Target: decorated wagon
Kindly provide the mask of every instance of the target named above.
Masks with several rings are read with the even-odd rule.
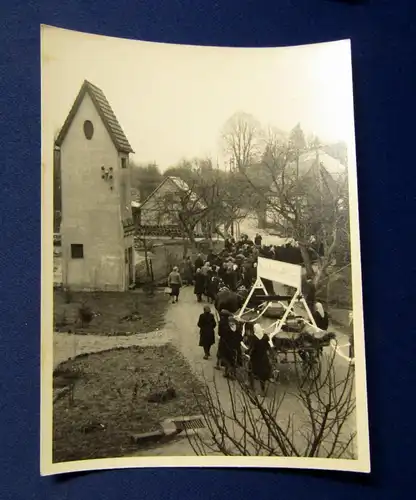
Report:
[[[246,324],[263,323],[262,319],[267,311],[273,307],[280,306],[282,313],[277,320],[264,327],[264,331],[270,339],[270,356],[273,368],[274,377],[277,378],[279,371],[279,365],[283,363],[299,363],[308,369],[319,366],[324,347],[329,346],[336,337],[334,333],[329,333],[318,328],[311,310],[301,291],[302,275],[302,266],[259,257],[257,267],[257,278],[250,291],[245,296],[242,292],[235,294],[224,289],[219,293],[218,298],[228,299],[228,303],[216,304],[217,310],[228,307],[235,316],[243,325],[243,338]],[[270,293],[270,287],[266,287],[265,280],[284,285],[281,291],[287,293]],[[303,314],[298,313],[300,308]]]

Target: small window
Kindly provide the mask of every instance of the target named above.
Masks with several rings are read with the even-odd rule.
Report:
[[[84,133],[87,140],[91,140],[93,136],[94,132],[94,128],[92,122],[88,120],[86,120],[83,127],[84,129]]]
[[[74,259],[82,259],[84,258],[83,245],[84,244],[71,244],[71,258]]]
[[[121,158],[121,167],[123,168],[127,168],[127,159],[125,158]]]

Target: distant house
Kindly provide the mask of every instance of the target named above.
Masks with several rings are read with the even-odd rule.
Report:
[[[56,140],[56,146],[59,150],[61,185],[61,199],[62,219],[61,223],[62,253],[62,277],[63,285],[74,290],[103,290],[122,291],[128,289],[134,278],[134,265],[133,238],[134,228],[132,216],[129,155],[133,151],[114,113],[103,92],[90,82],[84,81],[66,120]]]
[[[301,196],[300,203],[307,203],[308,193],[312,196],[326,191],[335,194],[339,187],[346,179],[347,170],[341,162],[322,150],[314,150],[305,152],[299,157],[298,161],[292,163],[287,166],[285,171],[288,178],[298,176],[304,186],[309,186],[309,190]],[[277,222],[282,227],[286,227],[289,231],[288,222],[283,218],[278,218],[275,210],[264,207],[263,212],[259,214],[259,221],[263,227]],[[268,181],[271,185],[269,199],[272,205],[278,206],[279,201],[272,177]]]
[[[202,216],[206,208],[204,204],[194,192],[193,193],[188,184],[178,177],[167,176],[159,185],[142,203],[133,202],[133,207],[136,226],[141,233],[151,238],[170,238],[183,237],[184,233],[183,226],[180,221],[179,215],[182,211],[185,217],[194,214],[201,214],[201,220],[196,223],[193,232],[195,237],[205,237],[209,231],[209,222]]]

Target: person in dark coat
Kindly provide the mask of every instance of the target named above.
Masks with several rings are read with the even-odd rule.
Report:
[[[230,289],[235,292],[237,289],[238,282],[237,269],[238,267],[235,263],[232,268],[227,272],[226,278],[226,282]]]
[[[216,254],[211,250],[208,255],[207,258],[207,262],[210,262],[211,265],[215,264],[216,260]]]
[[[209,301],[213,303],[214,303],[219,289],[219,279],[217,274],[215,271],[211,271],[210,275],[209,276],[209,280],[207,286],[207,296]]]
[[[195,270],[195,271],[200,268],[204,265],[204,261],[200,253],[197,257],[194,264]]]
[[[223,262],[220,267],[219,271],[218,272],[219,277],[224,283],[226,282],[227,264],[224,262]]]
[[[215,307],[217,311],[221,311],[221,310],[225,309],[229,311],[234,314],[238,311],[242,304],[241,299],[238,294],[229,290],[225,289],[218,292],[215,301]]]
[[[216,364],[215,369],[220,370],[221,366],[225,366],[224,355],[224,349],[225,344],[224,339],[227,333],[229,328],[229,324],[228,320],[232,313],[225,309],[222,309],[219,314],[218,331],[219,340],[218,344],[217,355],[217,360]]]
[[[185,261],[184,268],[184,274],[183,276],[185,282],[186,280],[187,285],[192,285],[194,278],[193,266],[191,260],[192,259],[188,256]]]
[[[228,320],[228,327],[226,331],[224,328],[223,342],[224,340],[223,355],[223,359],[225,366],[225,370],[224,377],[232,379],[236,377],[236,368],[242,365],[242,352],[241,348],[242,336],[242,328],[233,317],[230,316]]]
[[[253,265],[253,263],[249,262],[245,264],[244,273],[244,283],[247,289],[250,289],[253,284],[255,280],[256,275],[255,274],[255,269]]]
[[[216,322],[214,317],[211,311],[209,306],[204,306],[204,312],[200,316],[197,325],[200,330],[200,335],[199,346],[203,347],[204,351],[204,359],[208,359],[210,356],[210,350],[212,346],[215,342],[215,332]]]
[[[210,301],[210,286],[211,278],[213,277],[214,273],[213,269],[210,265],[205,272],[205,288],[204,293],[208,300],[209,303]],[[204,273],[204,269],[203,267],[201,271]]]
[[[200,302],[202,301],[202,295],[204,292],[205,282],[205,278],[201,272],[201,268],[196,268],[194,292],[197,297],[197,301]]]
[[[313,312],[316,300],[316,288],[313,282],[312,278],[309,277],[303,284],[302,287],[302,293],[311,312]]]
[[[250,273],[246,268],[243,272],[242,279],[242,283],[244,287],[248,290],[250,290],[252,285],[252,280],[250,274]]]
[[[259,380],[262,396],[266,396],[266,382],[271,378],[272,372],[271,364],[269,358],[268,353],[270,349],[269,338],[264,332],[259,324],[255,324],[247,339],[248,345],[248,353],[250,357],[250,367],[249,376],[251,389],[254,391],[255,387],[255,380]]]
[[[255,245],[259,247],[261,247],[262,243],[262,236],[260,234],[256,234],[254,241]]]

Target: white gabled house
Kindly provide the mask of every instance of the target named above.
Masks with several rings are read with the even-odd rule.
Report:
[[[142,203],[133,202],[136,224],[140,232],[151,238],[169,238],[184,237],[183,229],[178,216],[179,211],[188,211],[189,215],[194,214],[203,214],[206,208],[202,200],[191,189],[188,184],[178,177],[167,176],[159,185]],[[209,231],[208,222],[205,217],[201,217],[201,220],[195,225],[194,232],[195,237],[205,237]]]

